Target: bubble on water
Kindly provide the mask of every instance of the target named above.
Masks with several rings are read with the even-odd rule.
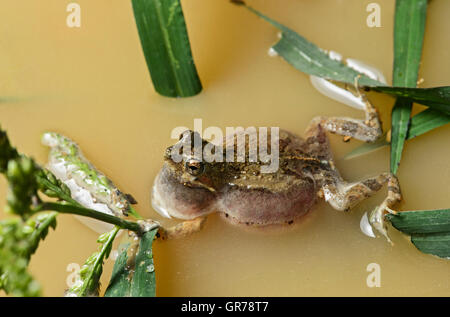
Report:
[[[153,264],[149,264],[151,265],[148,265],[146,271],[149,273],[151,273],[155,271],[154,265]]]

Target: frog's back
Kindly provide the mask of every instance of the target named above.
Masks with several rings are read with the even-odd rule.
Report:
[[[291,223],[311,209],[316,199],[316,190],[314,178],[307,173],[303,173],[300,165],[291,163],[293,157],[308,157],[306,142],[300,137],[285,130],[279,130],[279,165],[276,171],[269,173],[262,173],[258,171],[262,164],[254,163],[246,163],[241,170],[241,174],[233,179],[222,189],[218,206],[221,212],[225,213],[228,219],[243,224],[260,226],[276,224]],[[270,152],[272,134],[267,135],[267,146]]]

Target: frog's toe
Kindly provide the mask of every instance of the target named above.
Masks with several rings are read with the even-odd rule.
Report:
[[[389,236],[387,232],[387,226],[385,218],[385,211],[389,212],[390,208],[386,207],[383,203],[382,205],[376,207],[371,213],[369,218],[369,222],[376,231],[386,238],[388,242],[392,245],[393,245],[393,243]]]

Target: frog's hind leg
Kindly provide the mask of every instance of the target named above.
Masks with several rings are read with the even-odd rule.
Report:
[[[336,209],[341,210],[348,210],[363,200],[371,196],[381,189],[384,184],[388,183],[388,194],[385,200],[372,213],[369,220],[373,227],[376,229],[390,241],[386,229],[384,218],[385,211],[392,212],[390,208],[397,202],[401,200],[401,196],[399,184],[397,179],[394,175],[387,173],[383,173],[378,176],[354,183],[348,183],[342,179],[334,164],[326,131],[368,142],[375,142],[382,134],[382,128],[377,111],[362,93],[360,94],[356,84],[357,92],[365,104],[365,120],[339,117],[317,117],[313,119],[306,131],[306,142],[309,150],[309,154],[328,163],[328,170],[317,176],[317,180],[321,186],[321,192],[326,200]]]
[[[388,181],[390,177],[389,173],[383,173],[377,176],[368,178],[361,181],[349,183],[344,180],[334,171],[331,171],[323,177],[321,190],[324,198],[334,209],[342,211],[347,211],[362,201],[370,197],[380,190]]]
[[[389,173],[383,173],[375,177],[368,178],[361,181],[350,183],[343,180],[336,171],[330,171],[322,176],[320,181],[322,182],[321,193],[326,201],[335,209],[343,211],[347,211],[362,201],[372,196],[377,192],[387,183],[388,194],[382,203],[374,209],[369,218],[370,224],[390,242],[391,241],[387,233],[387,228],[384,217],[386,212],[395,213],[391,208],[393,205],[401,200],[401,194],[399,184],[397,178],[393,175]]]

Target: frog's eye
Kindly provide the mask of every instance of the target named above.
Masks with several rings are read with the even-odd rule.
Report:
[[[194,176],[198,176],[199,175],[203,172],[204,168],[204,164],[200,161],[192,159],[191,159],[185,162],[185,168],[188,173]]]

